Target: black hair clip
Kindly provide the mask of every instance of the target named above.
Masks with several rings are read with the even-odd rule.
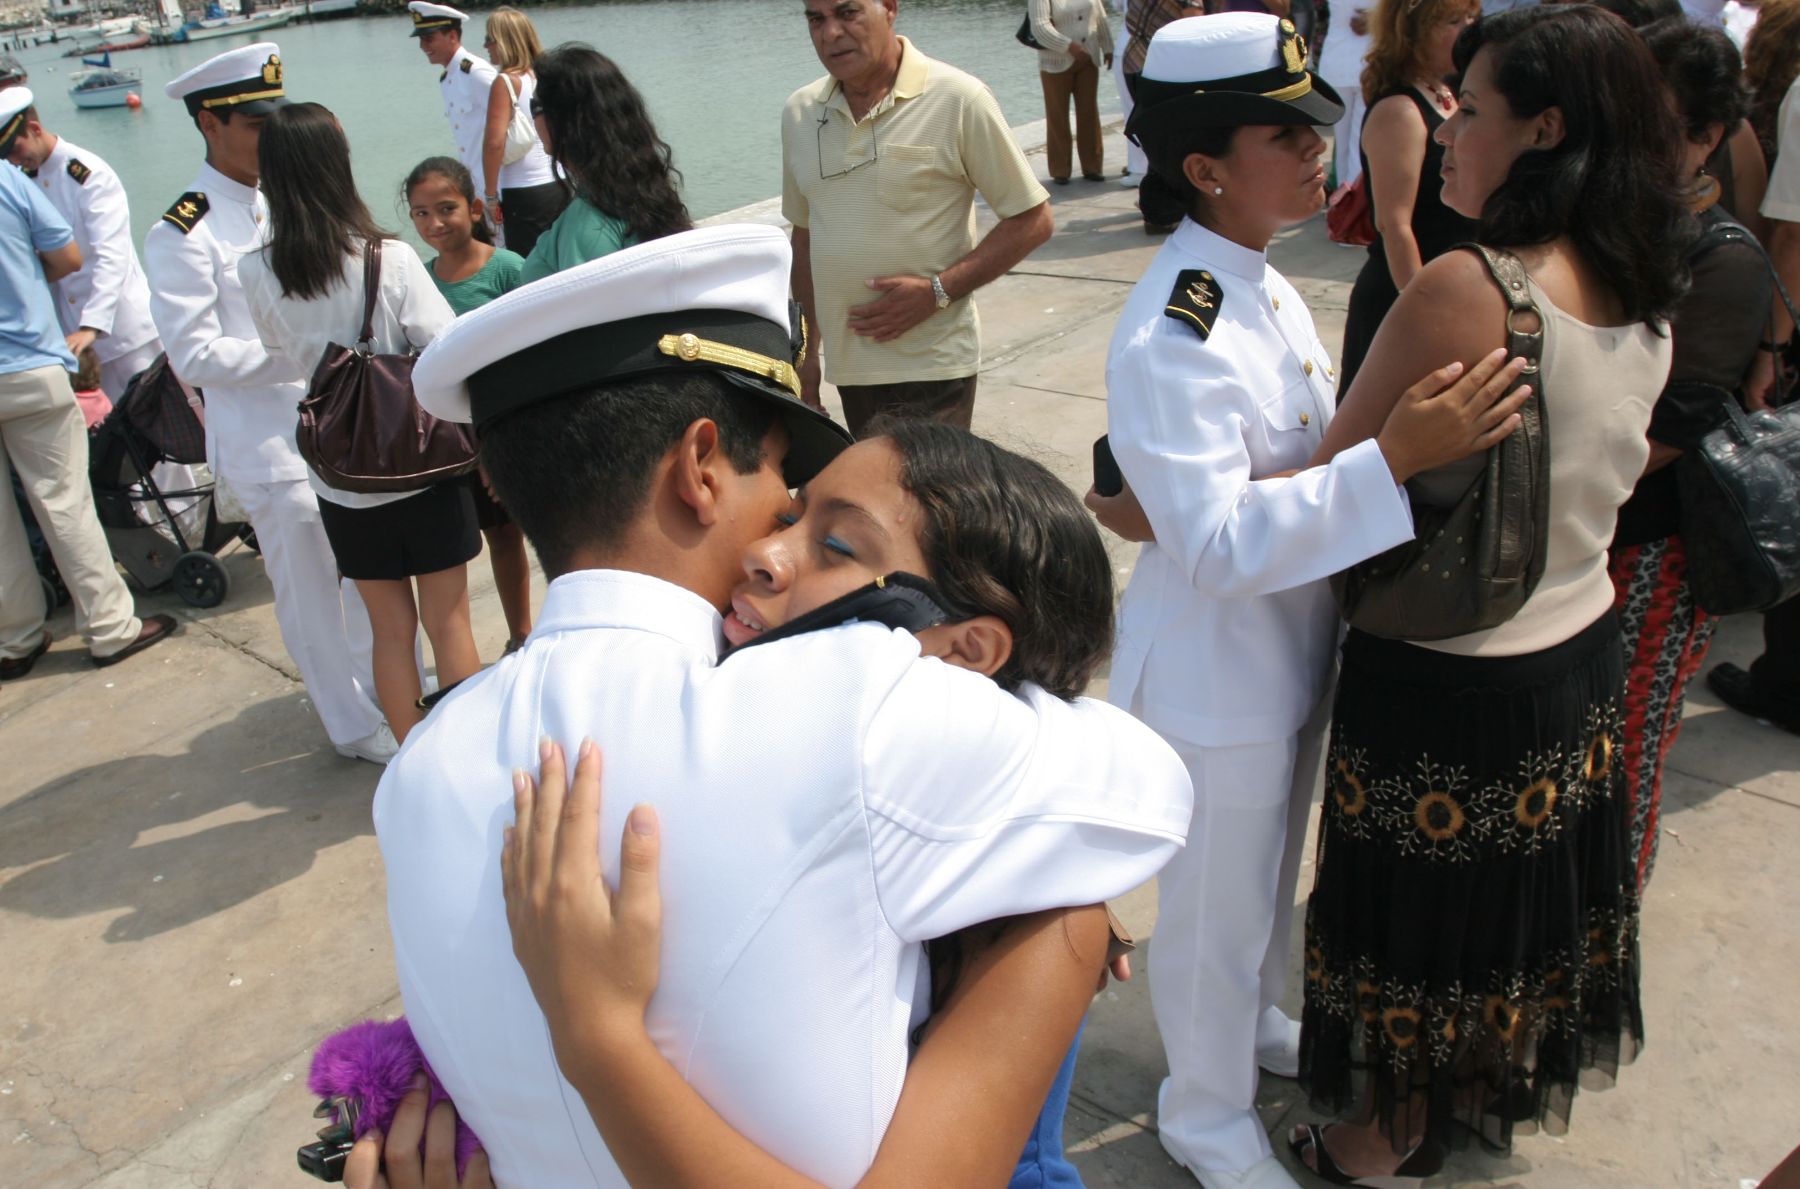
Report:
[[[969,618],[970,614],[954,610],[946,597],[930,580],[908,573],[899,571],[877,578],[874,582],[815,608],[732,649],[731,654],[756,645],[855,622],[872,622],[891,628],[917,632],[926,628]]]

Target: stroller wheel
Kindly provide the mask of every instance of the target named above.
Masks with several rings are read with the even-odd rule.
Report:
[[[221,605],[229,591],[229,575],[215,556],[203,551],[191,551],[181,556],[176,563],[172,580],[175,589],[186,603],[197,608],[209,608]]]

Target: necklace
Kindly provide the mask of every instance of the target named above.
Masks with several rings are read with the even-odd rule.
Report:
[[[1454,94],[1448,86],[1440,82],[1431,81],[1415,84],[1426,92],[1439,110],[1449,114],[1454,110]]]

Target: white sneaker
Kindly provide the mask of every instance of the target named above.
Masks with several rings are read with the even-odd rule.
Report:
[[[334,745],[334,750],[341,756],[351,759],[360,759],[385,766],[397,753],[398,743],[385,720],[371,734],[349,743]]]
[[[1127,174],[1119,179],[1117,184],[1122,188],[1129,189],[1134,189],[1139,187],[1142,179],[1140,175],[1134,174]]]
[[[1272,1075],[1285,1078],[1297,1077],[1299,1066],[1300,1024],[1286,1016],[1279,1007],[1271,1005],[1259,1016],[1256,1032],[1256,1057],[1258,1065],[1262,1070]]]

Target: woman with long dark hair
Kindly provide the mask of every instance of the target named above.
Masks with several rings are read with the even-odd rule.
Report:
[[[405,354],[423,348],[455,317],[413,249],[377,226],[355,187],[347,139],[333,114],[321,104],[301,103],[279,108],[264,123],[259,147],[260,183],[270,208],[270,241],[242,259],[239,272],[260,337],[271,354],[284,355],[310,375],[331,345],[355,342],[363,319],[365,259],[374,250],[381,256],[372,346],[377,354]],[[421,624],[432,646],[439,682],[447,687],[480,668],[470,625],[466,563],[479,552],[480,539],[469,491],[461,481],[434,485],[418,491],[373,494],[337,490],[309,468],[309,480],[319,499],[321,519],[342,575],[355,581],[372,623],[375,693],[398,740],[421,718],[414,643]]]
[[[1623,656],[1606,561],[1616,518],[1650,455],[1645,434],[1673,357],[1667,322],[1687,286],[1686,251],[1694,230],[1678,161],[1679,134],[1654,59],[1628,25],[1590,5],[1519,9],[1471,25],[1454,45],[1458,109],[1436,133],[1445,148],[1443,202],[1479,223],[1477,242],[1518,258],[1542,324],[1541,366],[1531,383],[1544,394],[1550,458],[1544,573],[1518,612],[1495,628],[1417,644],[1349,631],[1334,705],[1316,878],[1308,909],[1300,1076],[1315,1106],[1353,1121],[1299,1128],[1289,1141],[1299,1159],[1333,1183],[1434,1174],[1450,1144],[1473,1137],[1489,1150],[1507,1151],[1515,1133],[1565,1130],[1577,1084],[1609,1079],[1641,1046],[1637,888],[1625,855]],[[1320,450],[1327,455],[1374,434],[1417,366],[1479,357],[1506,343],[1509,307],[1479,254],[1459,249],[1426,264],[1396,301]],[[1415,504],[1455,504],[1477,474],[1479,461],[1423,474],[1409,487]]]
[[[565,44],[539,55],[534,64],[538,84],[530,102],[542,143],[575,190],[572,201],[534,246],[525,263],[521,280],[527,283],[637,243],[692,228],[692,222],[680,194],[680,174],[673,168],[671,148],[659,137],[640,94],[611,59],[583,44]]]

